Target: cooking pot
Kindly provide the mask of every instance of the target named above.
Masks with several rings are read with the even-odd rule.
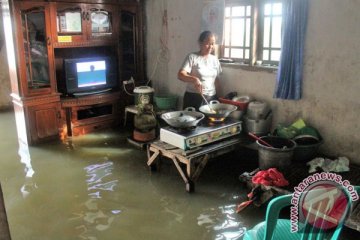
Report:
[[[209,104],[210,104],[210,108],[209,105],[204,105],[199,108],[199,110],[207,116],[207,117],[215,119],[219,119],[226,118],[228,115],[238,109],[237,108],[237,107],[233,105],[229,104],[220,103],[220,102],[216,100],[212,100]]]
[[[268,105],[264,102],[260,101],[253,101],[248,104],[247,113],[248,118],[256,120],[260,119],[264,119],[267,114],[269,113],[270,109]]]
[[[188,107],[183,111],[178,111],[168,112],[161,115],[161,118],[169,125],[176,128],[188,128],[195,127],[205,116],[201,113],[194,110],[196,109],[192,107]]]
[[[247,116],[249,115],[245,115],[244,117],[245,127],[244,127],[246,132],[250,132],[260,136],[268,134],[270,131],[271,126],[272,122],[272,111],[270,111],[267,115],[265,119],[252,119]]]

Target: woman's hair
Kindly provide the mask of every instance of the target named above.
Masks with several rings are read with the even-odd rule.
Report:
[[[214,36],[215,38],[215,34],[210,31],[203,31],[200,35],[198,41],[200,43],[202,43],[211,36]]]

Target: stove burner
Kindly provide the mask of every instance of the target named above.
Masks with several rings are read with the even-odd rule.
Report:
[[[224,122],[225,118],[224,117],[220,118],[209,117],[209,124],[220,123]]]

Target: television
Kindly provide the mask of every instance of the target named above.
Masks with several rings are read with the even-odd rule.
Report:
[[[103,56],[105,57],[90,57],[78,58],[64,59],[63,68],[64,69],[65,85],[61,85],[62,92],[67,95],[84,95],[97,93],[107,91],[112,89],[118,86],[117,71],[117,65],[115,57]]]

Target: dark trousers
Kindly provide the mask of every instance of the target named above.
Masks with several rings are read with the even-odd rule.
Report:
[[[183,109],[187,108],[188,107],[193,107],[197,110],[199,110],[200,106],[205,105],[206,103],[203,99],[201,95],[197,93],[185,92],[183,99]],[[217,100],[217,95],[209,96],[204,95],[208,102],[212,100]]]

